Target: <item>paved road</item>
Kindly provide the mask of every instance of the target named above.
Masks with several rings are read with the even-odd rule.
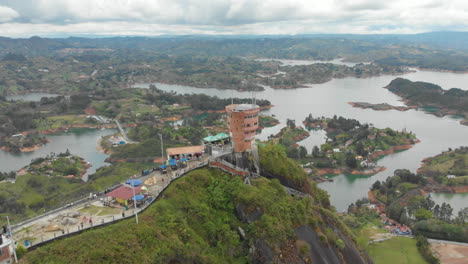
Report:
[[[462,246],[467,246],[468,248],[468,243],[457,242],[453,241],[441,240],[433,239],[429,239],[427,240],[431,243],[446,244],[448,244]]]
[[[446,244],[462,246],[467,246],[468,248],[468,243],[467,243],[452,241],[443,240],[433,239],[428,238],[428,242],[430,243],[441,244]],[[373,240],[368,243],[370,243],[381,242],[398,236],[414,238],[414,236],[404,235],[405,236],[401,235],[391,234],[391,236],[389,237]]]

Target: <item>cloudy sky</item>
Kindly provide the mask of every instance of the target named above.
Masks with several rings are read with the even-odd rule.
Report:
[[[295,34],[318,33],[412,33],[443,30],[468,31],[468,0],[0,0],[0,36],[18,37],[43,36],[118,35],[202,34]]]

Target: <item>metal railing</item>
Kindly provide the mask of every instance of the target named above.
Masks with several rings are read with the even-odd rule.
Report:
[[[153,203],[154,203],[172,182],[184,176],[191,171],[207,166],[207,164],[201,164],[188,168],[182,171],[176,176],[171,177],[169,181],[159,191],[150,202],[145,203],[142,207],[137,208],[137,210],[131,210],[131,214],[127,212],[121,215],[114,215],[102,218],[97,222],[89,222],[66,228],[55,232],[51,232],[46,235],[38,236],[39,242],[30,243],[27,247],[31,250],[49,243],[56,240],[79,234],[86,230],[107,226],[108,225],[126,219],[134,217],[138,212],[138,214],[144,211]],[[60,212],[62,210],[71,208],[69,206],[65,206],[36,217],[27,220],[14,226],[13,229],[19,230],[25,225],[51,214]],[[89,197],[75,202],[73,206],[89,201]]]

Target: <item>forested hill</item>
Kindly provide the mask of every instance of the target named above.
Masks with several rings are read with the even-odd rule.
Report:
[[[54,242],[28,253],[21,261],[25,263],[113,263],[117,260],[122,263],[302,263],[372,263],[367,254],[359,250],[347,228],[329,208],[328,196],[308,180],[298,164],[286,158],[285,153],[275,146],[269,145],[261,150],[262,166],[280,181],[263,178],[253,180],[251,185],[244,184],[240,177],[229,175],[214,169],[199,169],[176,181],[167,189],[161,198],[140,215],[140,222],[137,226],[132,218],[100,229],[87,231],[80,235]],[[279,182],[288,183],[311,193],[310,197],[291,197]],[[271,162],[275,163],[275,168],[269,168]]]
[[[466,47],[463,43],[468,43],[468,33],[460,32],[439,32],[414,35],[315,35],[289,36],[205,36],[139,37],[85,38],[76,38],[54,39],[35,37],[23,39],[0,38],[0,58],[10,53],[23,55],[28,57],[35,56],[60,56],[71,53],[120,51],[122,53],[132,54],[136,51],[154,52],[167,55],[226,56],[234,56],[264,58],[306,59],[327,60],[338,58],[344,58],[355,61],[371,61],[394,66],[406,65],[457,71],[468,71],[468,55]],[[437,41],[437,36],[444,35],[444,41]],[[460,44],[454,47],[453,43]]]
[[[402,97],[408,101],[407,103],[411,105],[416,105],[420,107],[429,106],[434,106],[438,108],[435,113],[436,115],[457,114],[468,118],[468,91],[457,88],[452,88],[448,90],[444,90],[439,86],[431,83],[423,82],[413,82],[409,80],[401,78],[395,78],[386,88],[392,92]]]

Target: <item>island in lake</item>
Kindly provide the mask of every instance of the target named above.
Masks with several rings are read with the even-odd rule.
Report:
[[[29,152],[34,151],[38,149],[43,145],[50,141],[44,136],[37,133],[31,133],[29,134],[17,134],[7,137],[7,136],[0,138],[0,149],[9,152]]]
[[[313,150],[306,166],[312,169],[311,173],[316,175],[335,174],[340,174],[344,173],[362,175],[372,175],[381,171],[385,170],[385,167],[377,166],[376,160],[392,153],[409,149],[415,144],[420,142],[413,133],[405,130],[401,131],[397,131],[390,128],[383,129],[375,128],[369,124],[361,124],[358,120],[335,116],[332,118],[327,118],[323,117],[315,118],[311,114],[302,122],[308,129],[324,129],[327,133],[327,141],[319,147],[315,146]]]
[[[393,106],[387,103],[375,104],[360,102],[348,102],[354,107],[365,109],[382,110],[388,110],[392,109],[402,111],[420,108],[431,114],[441,117],[447,115],[457,116],[464,119],[459,122],[464,125],[468,125],[468,92],[458,88],[452,88],[448,90],[444,90],[439,86],[431,83],[423,82],[415,82],[401,78],[395,78],[390,84],[385,87],[390,91],[403,98],[403,100],[407,106]]]
[[[372,175],[385,170],[385,167],[377,166],[376,161],[382,157],[400,151],[406,150],[412,147],[416,143],[420,142],[413,133],[405,130],[401,131],[397,131],[389,128],[383,129],[375,128],[368,124],[362,124],[357,120],[334,116],[333,118],[324,118],[326,117],[315,118],[310,115],[303,121],[304,126],[309,130],[316,129],[322,129],[326,131],[327,135],[326,142],[320,146],[315,146],[310,154],[305,147],[296,143],[308,137],[310,133],[305,129],[295,125],[294,120],[287,119],[287,126],[282,129],[278,134],[270,136],[268,140],[285,148],[288,157],[298,160],[302,165],[305,171],[311,175],[318,176],[314,180],[321,181],[327,180],[321,176],[329,174],[337,174]]]

